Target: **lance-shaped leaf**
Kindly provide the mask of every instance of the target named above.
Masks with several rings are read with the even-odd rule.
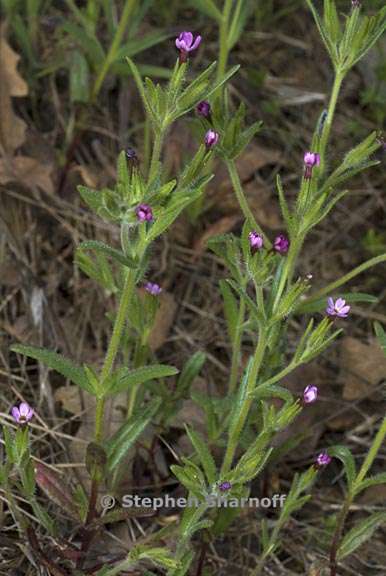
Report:
[[[380,345],[382,349],[386,356],[386,335],[385,331],[382,326],[379,322],[375,322],[374,325],[374,329]]]
[[[108,457],[107,469],[111,472],[116,468],[140,435],[151,421],[157,412],[161,403],[161,399],[157,398],[141,413],[131,418],[121,426],[111,439],[106,442],[105,447]]]
[[[206,360],[206,354],[202,352],[196,352],[185,364],[177,381],[176,390],[179,396],[181,396],[188,391],[193,381],[197,377],[201,370]]]
[[[103,254],[113,259],[118,262],[118,263],[130,268],[135,268],[139,263],[124,255],[120,250],[113,248],[101,241],[91,240],[82,242],[78,247],[77,250],[92,250]]]
[[[133,386],[139,385],[148,381],[173,376],[179,372],[177,368],[167,365],[156,364],[154,365],[146,366],[131,370],[122,376],[116,379],[112,379],[111,384],[107,391],[107,395],[113,395],[124,391]]]
[[[207,444],[198,433],[191,429],[186,426],[186,430],[189,438],[199,458],[201,465],[204,470],[209,484],[214,484],[216,479],[216,474],[217,474],[215,462],[210,452]]]
[[[341,560],[353,553],[357,548],[370,539],[377,528],[386,522],[386,512],[378,512],[371,515],[352,528],[344,537],[338,550],[337,559]]]
[[[11,347],[12,351],[19,353],[36,360],[59,373],[91,394],[95,395],[96,391],[92,387],[83,368],[76,365],[69,359],[56,352],[42,348],[17,344]]]
[[[354,457],[350,451],[347,447],[340,445],[329,448],[329,455],[338,458],[343,463],[349,489],[351,489],[355,479],[356,475],[356,469]]]

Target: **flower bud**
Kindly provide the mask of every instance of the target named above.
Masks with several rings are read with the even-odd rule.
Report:
[[[206,134],[205,135],[204,141],[207,148],[208,149],[209,149],[216,145],[219,139],[219,134],[213,130],[208,130]]]
[[[281,254],[285,254],[288,252],[289,246],[289,242],[288,238],[284,235],[279,235],[275,238],[273,247],[275,251]]]
[[[309,385],[304,389],[303,394],[303,402],[306,404],[310,404],[316,401],[318,396],[318,388],[313,385]]]
[[[255,252],[259,250],[263,247],[264,241],[263,236],[258,233],[255,231],[251,231],[248,236],[249,242],[252,252]]]

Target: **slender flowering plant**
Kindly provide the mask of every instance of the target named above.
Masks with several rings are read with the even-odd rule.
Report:
[[[179,56],[167,82],[155,85],[151,79],[144,80],[133,60],[126,60],[144,106],[151,145],[151,159],[142,164],[134,150],[122,151],[117,158],[116,185],[98,191],[82,185],[78,190],[84,203],[111,228],[118,230],[113,245],[94,239],[80,243],[75,254],[80,271],[92,279],[117,303],[104,358],[92,364],[79,364],[55,351],[22,344],[13,345],[14,352],[46,365],[93,399],[95,428],[86,448],[85,463],[89,483],[75,492],[64,477],[30,457],[30,442],[32,409],[26,402],[14,407],[4,426],[5,461],[0,468],[0,481],[20,533],[31,545],[36,566],[60,576],[70,573],[106,576],[144,571],[153,563],[162,575],[175,576],[204,573],[207,544],[221,538],[240,513],[239,507],[210,507],[209,496],[221,494],[221,499],[249,498],[254,481],[268,466],[277,466],[296,442],[295,436],[283,443],[281,432],[297,422],[299,415],[318,399],[319,388],[310,382],[297,397],[285,385],[284,377],[323,354],[351,320],[351,302],[368,302],[368,295],[341,292],[343,285],[367,268],[386,260],[386,255],[377,256],[324,287],[314,290],[312,275],[302,276],[297,268],[309,233],[326,217],[345,194],[341,187],[353,176],[379,163],[374,155],[383,143],[375,132],[339,158],[328,151],[341,85],[350,69],[365,56],[386,28],[386,9],[367,19],[358,2],[341,22],[334,0],[325,1],[325,17],[321,18],[311,0],[307,1],[332,62],[334,77],[328,109],[321,114],[307,152],[298,168],[299,193],[290,202],[279,174],[276,185],[284,232],[271,240],[264,223],[249,207],[235,162],[261,128],[261,121],[246,127],[246,106],[233,107],[226,86],[239,67],[228,68],[228,33],[234,42],[243,27],[231,25],[247,15],[243,1],[234,7],[226,0],[222,12],[214,5],[205,8],[220,21],[220,60],[196,75],[189,57],[204,41],[190,32],[183,32],[174,40]],[[231,346],[228,389],[222,398],[197,393],[192,385],[206,364],[205,352],[195,352],[182,367],[158,362],[151,337],[165,297],[159,285],[151,281],[151,252],[183,211],[202,198],[206,185],[212,178],[216,160],[225,165],[245,222],[238,233],[213,237],[207,245],[223,261],[226,272],[219,286],[224,306],[224,320]],[[144,448],[150,436],[160,452],[171,427],[184,401],[190,397],[206,417],[205,437],[190,424],[185,429],[190,445],[189,455],[176,454],[170,470],[175,479],[171,484],[196,499],[197,506],[182,509],[179,520],[159,529],[153,524],[150,536],[138,539],[131,549],[106,560],[103,553],[97,559],[99,538],[115,522],[129,519],[130,513],[122,507],[110,511],[101,495],[121,495],[130,460],[138,441]],[[368,486],[386,483],[385,474],[368,475],[386,435],[386,419],[381,423],[359,471],[353,455],[345,446],[332,446],[318,454],[308,454],[310,464],[292,478],[283,506],[268,522],[263,512],[257,516],[259,548],[256,564],[249,568],[251,576],[260,576],[272,555],[280,549],[281,536],[293,513],[305,505],[321,470],[343,464],[347,487],[342,507],[336,519],[329,554],[324,567],[336,576],[339,563],[356,550],[384,521],[384,513],[374,513],[346,532],[345,525],[353,500]],[[188,116],[197,124],[198,141],[194,152],[179,172],[171,175],[163,164],[163,148],[172,124]],[[71,541],[60,548],[54,507],[42,507],[42,493],[72,521]],[[115,399],[125,419],[114,433],[109,433],[107,413]],[[13,493],[18,490],[33,511],[22,515]],[[381,326],[376,324],[378,339],[384,343],[386,336]],[[48,541],[55,554],[43,553]],[[42,528],[36,531],[35,518]]]

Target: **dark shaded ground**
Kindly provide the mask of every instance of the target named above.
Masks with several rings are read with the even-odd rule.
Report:
[[[76,111],[68,102],[68,83],[63,74],[36,80],[25,97],[12,100],[16,114],[27,123],[28,134],[18,153],[37,159],[39,168],[22,179],[24,183],[9,182],[1,186],[1,343],[0,390],[3,419],[17,396],[36,406],[39,416],[34,425],[34,455],[45,462],[55,464],[60,472],[81,474],[81,457],[88,431],[87,403],[69,403],[61,377],[38,370],[35,364],[20,365],[7,348],[16,341],[54,347],[80,361],[100,363],[111,327],[105,313],[114,309],[114,301],[73,266],[75,244],[88,237],[118,241],[116,230],[96,220],[82,204],[75,189],[80,182],[98,188],[113,180],[117,153],[131,144],[144,154],[139,124],[143,121],[142,109],[132,79],[108,80],[82,131],[66,158],[64,142],[66,124]],[[275,176],[279,170],[290,196],[295,194],[301,173],[302,152],[307,148],[316,121],[326,101],[332,71],[310,15],[295,2],[282,14],[283,1],[273,13],[251,22],[230,60],[243,66],[231,85],[232,98],[246,102],[250,119],[264,119],[264,128],[240,162],[240,173],[257,218],[273,234],[282,229],[274,189]],[[224,325],[218,282],[225,272],[221,262],[204,247],[204,238],[217,232],[241,230],[241,219],[233,218],[238,209],[230,185],[221,173],[208,191],[203,214],[194,224],[186,214],[159,243],[153,254],[151,278],[163,285],[166,293],[162,317],[156,330],[154,347],[160,359],[179,367],[197,350],[205,350],[209,358],[197,386],[217,394],[225,390],[231,352]],[[376,305],[357,305],[342,339],[319,360],[298,373],[287,384],[294,390],[301,390],[307,382],[317,383],[321,389],[321,401],[302,424],[308,439],[283,461],[270,468],[252,490],[256,494],[287,491],[294,473],[307,467],[316,449],[339,443],[349,446],[361,462],[385,408],[383,363],[373,339],[373,320],[386,323],[384,268],[376,268],[352,281],[349,287],[352,291],[368,292],[380,298]],[[349,184],[351,192],[313,234],[304,251],[298,272],[313,273],[315,290],[385,248],[385,184],[384,163]],[[291,522],[283,534],[283,549],[267,566],[266,574],[278,575],[305,574],[317,576],[325,558],[327,536],[342,499],[341,468],[335,461],[319,479],[310,502]],[[331,162],[383,121],[375,101],[363,106],[363,96],[369,88],[368,69],[378,70],[374,53],[364,66],[351,73],[344,86],[332,135]],[[246,511],[224,540],[210,546],[206,555],[208,574],[246,574],[254,565],[258,538],[255,511]],[[209,21],[181,8],[179,21],[161,1],[145,26],[166,25],[171,33],[194,23],[206,40],[193,64],[199,70],[216,56],[216,31]],[[373,539],[341,567],[342,576],[386,575],[385,531],[381,528]],[[36,574],[20,551],[17,536],[1,495],[3,535],[1,539],[0,574]],[[166,485],[169,481],[164,465],[173,462],[166,446],[156,439],[152,444],[155,467],[149,474],[149,458],[143,449],[135,456],[130,483],[143,486],[145,478]],[[163,153],[173,171],[177,171],[192,144],[188,120],[173,128]],[[141,55],[141,62],[171,67],[175,57],[172,39]],[[385,490],[367,491],[353,508],[352,521],[370,510],[384,509]],[[127,546],[141,534],[137,522],[113,534]],[[203,420],[190,403],[185,404],[182,418],[199,428]],[[183,430],[177,427],[166,437],[176,450],[184,448]],[[113,553],[114,541],[106,535],[106,549]],[[376,462],[380,472],[386,454],[384,449]],[[47,33],[44,48],[49,51],[53,41]],[[46,181],[41,174],[41,165],[49,167]],[[76,436],[75,449],[70,449],[69,437]],[[17,52],[17,44],[11,36],[10,43]],[[23,77],[24,61],[18,67]],[[245,356],[251,347],[245,341]]]

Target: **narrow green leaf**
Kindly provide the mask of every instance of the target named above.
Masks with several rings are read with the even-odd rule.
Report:
[[[130,268],[137,268],[138,263],[126,256],[120,251],[113,248],[101,241],[93,240],[89,240],[81,243],[77,248],[77,250],[92,250],[96,252],[99,252],[114,259],[114,260],[123,265]]]
[[[382,349],[386,356],[386,333],[382,326],[379,322],[375,322],[374,325],[374,329],[380,345]]]
[[[168,377],[177,374],[179,371],[175,367],[167,365],[156,364],[154,365],[146,366],[134,369],[118,379],[112,382],[107,391],[107,395],[113,395],[124,391],[133,386],[139,385],[152,380]]]
[[[161,399],[157,398],[141,413],[131,418],[125,423],[121,427],[105,445],[106,450],[108,457],[108,469],[111,473],[116,468],[140,435],[152,420],[159,408],[161,403]]]
[[[56,352],[36,347],[16,344],[11,347],[12,351],[34,359],[61,374],[83,389],[87,391],[91,394],[95,395],[95,392],[91,386],[83,368],[76,365],[70,360]]]
[[[357,548],[370,539],[377,528],[386,522],[386,512],[376,512],[352,528],[344,537],[338,550],[337,559],[341,560],[353,553]]]
[[[340,445],[329,448],[329,455],[338,458],[343,463],[349,489],[351,489],[356,476],[356,469],[354,457],[350,451],[347,447]]]
[[[191,429],[186,426],[186,430],[189,438],[200,460],[202,466],[205,472],[209,485],[215,484],[217,471],[215,462],[211,454],[207,445],[198,433]]]

